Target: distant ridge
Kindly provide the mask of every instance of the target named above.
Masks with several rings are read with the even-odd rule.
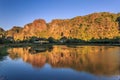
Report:
[[[116,14],[107,12],[102,12],[98,13],[95,13],[83,16],[78,16],[71,19],[57,19],[53,20],[49,23],[46,23],[46,21],[42,19],[37,19],[33,21],[34,22],[25,25],[24,27],[20,27],[14,26],[12,29],[5,31],[6,35],[4,36],[9,36],[14,37],[15,40],[22,40],[29,39],[29,38],[34,36],[35,37],[47,38],[52,37],[56,39],[59,39],[63,37],[70,38],[75,38],[87,41],[93,39],[106,39],[104,38],[112,39],[118,36],[120,36],[118,28],[118,22],[116,20],[119,16],[120,18],[120,13]],[[1,27],[0,29],[0,32],[4,31]]]

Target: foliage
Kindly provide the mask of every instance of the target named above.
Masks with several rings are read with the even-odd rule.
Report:
[[[120,37],[119,28],[118,30],[119,25],[117,21],[119,20],[120,14],[117,14],[105,12],[100,12],[102,13],[95,13],[84,16],[78,16],[71,19],[62,19],[64,20],[58,19],[52,20],[52,22],[48,23],[45,22],[45,20],[41,19],[36,20],[31,23],[28,24],[23,27],[25,28],[15,27],[14,27],[10,30],[6,31],[6,36],[13,36],[15,40],[19,40],[24,41],[30,40],[30,42],[33,42],[33,39],[30,37],[42,38],[46,38],[51,42],[55,42],[55,40],[58,40],[62,38],[62,37],[66,37],[68,40],[68,42],[80,42],[85,41],[89,42],[94,41],[100,41],[101,39],[101,42],[105,40],[110,40],[110,41],[115,39],[116,37]]]
[[[53,38],[54,37],[49,37],[48,40],[50,43],[56,43],[58,41]]]

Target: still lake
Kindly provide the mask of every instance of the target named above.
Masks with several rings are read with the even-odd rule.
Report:
[[[47,47],[24,47],[4,48],[0,48],[0,80],[120,80],[120,47],[116,46],[71,46],[59,45],[55,45],[57,46]]]

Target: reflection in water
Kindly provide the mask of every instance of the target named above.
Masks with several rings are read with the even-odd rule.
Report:
[[[8,53],[7,52],[7,48],[2,47],[1,49],[0,47],[0,61],[4,60],[4,58]]]
[[[49,51],[50,51],[54,48],[51,46],[40,46],[38,47],[30,47],[29,49],[29,53],[34,54],[41,53],[39,52],[44,52],[48,50]]]
[[[115,47],[99,46],[79,46],[75,48],[74,47],[60,46],[54,46],[52,50],[51,51],[47,50],[44,51],[46,52],[37,52],[37,54],[32,54],[30,50],[31,48],[32,47],[20,48],[10,48],[8,51],[10,58],[13,59],[22,58],[24,62],[30,63],[32,66],[37,67],[39,68],[44,66],[47,62],[48,63],[53,67],[60,68],[70,68],[74,69],[78,71],[84,71],[92,73],[98,75],[115,75],[120,74],[120,62],[119,58],[120,56],[120,49],[119,47]]]

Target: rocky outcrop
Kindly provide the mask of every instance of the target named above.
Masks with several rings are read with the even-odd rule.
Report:
[[[78,16],[74,18],[70,19],[56,19],[51,21],[53,22],[47,23],[46,22],[46,21],[42,19],[38,19],[33,21],[32,23],[27,24],[22,28],[24,29],[19,29],[21,30],[17,32],[15,27],[10,30],[6,32],[8,33],[7,35],[13,36],[15,40],[20,40],[29,39],[29,38],[34,36],[36,37],[47,38],[52,37],[56,39],[61,39],[59,38],[65,37],[71,39],[71,38],[75,38],[83,40],[88,41],[92,39],[104,39],[109,38],[107,39],[112,39],[119,36],[118,23],[116,20],[120,15],[120,14],[116,14],[105,12],[101,12],[103,13],[95,13],[84,16]]]
[[[16,41],[17,37],[19,37],[21,35],[22,31],[23,28],[18,26],[15,26],[11,29],[6,31],[6,37],[13,37]]]
[[[10,36],[11,37],[12,37],[16,40],[20,40],[29,39],[31,37],[36,36],[37,37],[41,37],[41,32],[47,30],[47,25],[45,21],[46,20],[40,19],[36,19],[38,20],[34,20],[33,23],[26,24],[23,28],[21,27],[15,26],[11,29],[7,31],[6,32],[6,37]]]
[[[23,30],[22,30],[20,35],[17,35],[21,37],[18,39],[22,40],[25,39],[29,39],[29,38],[34,36],[39,37],[40,37],[40,34],[41,32],[46,30],[47,29],[47,25],[45,21],[46,20],[40,19],[36,19],[38,20],[33,21],[33,23],[30,23],[24,26]]]

